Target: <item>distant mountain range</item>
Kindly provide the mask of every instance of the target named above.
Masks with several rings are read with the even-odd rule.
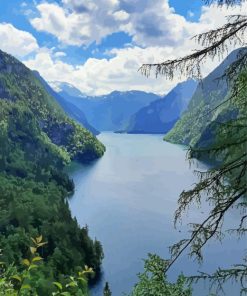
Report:
[[[34,74],[42,84],[43,86],[46,90],[59,104],[63,109],[67,115],[76,121],[84,127],[95,135],[99,135],[99,131],[89,124],[85,115],[82,110],[78,108],[73,104],[65,99],[51,88],[51,87],[40,75],[37,71],[33,71]],[[74,94],[79,94],[75,92],[74,92]]]
[[[221,64],[199,83],[186,111],[183,114],[181,118],[170,132],[165,136],[165,140],[175,143],[201,147],[207,147],[213,143],[216,133],[216,127],[221,123],[237,118],[240,111],[229,102],[222,104],[224,102],[229,98],[231,89],[231,83],[226,81],[225,72],[231,64],[237,60],[241,50],[247,51],[247,49],[239,49],[232,52]],[[212,112],[218,105],[217,112]]]
[[[125,132],[132,133],[160,133],[165,134],[173,127],[180,117],[182,113],[187,107],[190,100],[197,86],[197,82],[191,79],[184,82],[180,83],[174,88],[164,97],[159,99],[152,102],[147,106],[141,109],[131,117],[129,124]]]
[[[123,92],[115,91],[107,95],[99,96],[86,96],[77,89],[69,84],[55,82],[57,91],[58,89],[58,94],[71,104],[75,106],[84,113],[90,125],[100,131],[116,131],[125,129],[129,123],[130,117],[142,108],[161,97],[158,95],[141,91],[129,91]],[[54,81],[52,83],[52,84],[54,88]]]
[[[129,91],[123,92],[115,91],[107,95],[101,96],[87,96],[71,84],[58,82],[52,82],[52,84],[58,92],[56,96],[53,95],[68,115],[75,119],[95,134],[99,131],[112,131],[134,133],[166,134],[165,140],[180,144],[193,145],[206,145],[212,140],[214,133],[214,128],[212,122],[216,119],[212,112],[210,112],[202,117],[202,112],[206,113],[214,108],[222,102],[226,98],[229,93],[229,87],[224,76],[225,71],[238,57],[239,50],[235,50],[210,74],[199,83],[194,80],[190,79],[179,84],[169,92],[166,96],[162,97],[152,93],[148,93],[141,91]],[[225,106],[218,110],[217,120],[227,120],[236,117],[237,111],[228,106]]]

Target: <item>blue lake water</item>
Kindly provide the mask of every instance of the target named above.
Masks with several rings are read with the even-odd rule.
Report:
[[[173,224],[173,218],[179,195],[184,189],[189,189],[197,180],[193,172],[195,169],[206,170],[206,165],[196,162],[190,165],[186,158],[186,151],[183,147],[167,143],[162,140],[162,135],[132,135],[108,133],[101,133],[98,138],[105,144],[107,150],[104,156],[93,164],[79,166],[70,173],[75,183],[75,194],[70,200],[70,207],[73,214],[81,226],[88,225],[91,237],[95,237],[102,242],[105,255],[102,271],[102,278],[91,290],[92,295],[101,296],[105,281],[109,282],[113,295],[119,296],[124,292],[128,293],[137,281],[137,273],[143,272],[143,259],[147,257],[147,253],[156,253],[168,259],[168,247],[186,236],[186,224],[190,222],[201,221],[208,210],[208,206],[203,204],[203,209],[195,207],[190,208],[189,215],[185,215],[182,226],[175,230]],[[224,239],[224,245],[214,241],[210,242],[204,252],[205,257],[204,264],[200,266],[185,255],[181,257],[169,272],[169,279],[173,281],[182,270],[187,275],[196,273],[197,270],[212,272],[219,266],[227,268],[236,262],[240,262],[245,243],[236,241],[234,237],[228,236]],[[194,296],[208,296],[207,284],[199,284],[194,287]],[[226,224],[233,226],[239,222],[238,213],[232,212],[226,218]],[[238,287],[233,284],[229,284],[226,290],[226,295],[232,296],[239,295]]]

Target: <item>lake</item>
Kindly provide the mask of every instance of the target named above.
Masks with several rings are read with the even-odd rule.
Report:
[[[103,245],[105,257],[103,263],[101,280],[91,289],[92,295],[101,296],[105,281],[109,282],[113,295],[119,296],[124,292],[130,292],[131,287],[137,282],[137,273],[143,272],[143,259],[147,258],[147,253],[156,253],[167,259],[169,255],[168,247],[182,238],[186,237],[186,223],[200,221],[208,210],[208,205],[203,205],[203,209],[193,206],[183,220],[183,224],[175,230],[173,224],[173,218],[179,195],[184,189],[190,189],[197,179],[193,172],[195,169],[206,170],[207,166],[199,162],[194,162],[191,166],[186,159],[186,151],[184,147],[164,142],[161,135],[137,135],[102,133],[98,137],[105,145],[107,150],[102,158],[91,164],[77,166],[70,174],[75,183],[75,193],[69,202],[72,213],[81,226],[89,225],[90,237],[99,239]],[[205,257],[204,264],[200,266],[184,254],[171,269],[169,273],[169,279],[173,281],[182,270],[187,275],[196,273],[197,270],[211,272],[220,266],[226,268],[237,262],[241,262],[245,242],[238,242],[228,235],[224,240],[224,245],[214,241],[209,243],[204,252]],[[208,295],[207,284],[199,284],[194,287],[193,295],[200,296]],[[233,226],[239,222],[237,212],[231,212],[226,219],[226,224]],[[227,296],[239,295],[238,287],[230,283],[227,288]]]

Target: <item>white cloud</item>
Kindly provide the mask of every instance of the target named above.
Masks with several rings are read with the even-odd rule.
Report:
[[[0,23],[0,38],[1,42],[0,45],[0,49],[4,51],[17,57],[23,57],[38,50],[39,47],[36,40],[30,33],[20,30],[16,28],[11,24],[7,23]]]
[[[72,84],[78,88],[84,93],[90,95],[101,95],[109,93],[115,90],[123,91],[132,90],[142,90],[148,92],[153,92],[159,94],[165,94],[180,81],[187,78],[178,76],[172,81],[165,80],[163,76],[156,79],[154,76],[148,78],[142,75],[138,71],[139,67],[144,63],[161,62],[165,59],[172,59],[178,56],[182,56],[186,50],[188,51],[191,45],[187,44],[187,48],[185,47],[177,48],[175,52],[172,47],[150,47],[145,49],[138,47],[119,49],[112,50],[113,57],[109,59],[101,59],[89,58],[85,64],[74,66],[68,64],[53,58],[50,52],[46,51],[41,52],[33,59],[26,60],[25,64],[32,69],[38,70],[43,77],[48,81],[57,81],[66,82]],[[204,75],[208,74],[220,61],[216,61],[205,64],[203,68]]]
[[[189,10],[187,14],[188,14],[189,17],[194,17],[195,16],[194,12]]]
[[[225,22],[224,15],[239,12],[239,8],[233,9],[229,9],[223,8],[221,12],[214,6],[207,8],[203,8],[201,22],[190,22],[180,15],[175,13],[174,9],[169,6],[168,0],[158,0],[154,1],[148,0],[97,0],[93,1],[85,0],[62,0],[62,4],[52,3],[42,3],[37,6],[39,16],[30,20],[32,25],[38,30],[47,32],[57,37],[59,41],[65,44],[78,46],[91,44],[93,42],[100,43],[102,39],[108,35],[119,31],[123,31],[132,36],[135,44],[143,47],[148,46],[176,46],[183,43],[184,38],[188,38],[192,34],[199,32],[203,29],[207,29],[217,24]],[[191,11],[188,13],[192,17]]]
[[[170,90],[180,80],[177,76],[174,81],[166,81],[162,76],[157,79],[153,77],[147,78],[137,72],[138,68],[144,63],[155,63],[183,56],[191,52],[192,49],[198,48],[196,44],[189,38],[193,35],[218,27],[226,22],[226,15],[242,13],[240,8],[231,8],[231,10],[225,8],[219,9],[213,6],[202,9],[202,14],[198,22],[190,22],[179,16],[174,14],[173,10],[166,5],[166,1],[162,1],[163,5],[163,9],[169,12],[167,18],[169,26],[165,27],[167,42],[158,37],[155,43],[156,37],[147,34],[147,30],[143,30],[143,33],[132,33],[137,43],[146,44],[147,46],[143,48],[136,45],[121,49],[114,49],[108,52],[110,59],[100,59],[90,58],[83,64],[75,66],[62,62],[53,51],[42,50],[33,58],[26,60],[26,65],[33,69],[38,70],[45,79],[49,81],[58,81],[72,83],[84,93],[91,95],[99,95],[108,93],[114,90],[126,91],[135,89],[163,94]],[[154,6],[153,11],[149,10],[151,0],[142,0],[143,7],[138,6],[139,0],[127,0],[123,1],[111,0],[104,0],[108,7],[115,7],[119,11],[125,11],[132,19],[132,23],[128,27],[129,32],[135,32],[137,21],[140,17],[140,24],[148,24],[148,21],[143,21],[143,17],[149,19],[157,11],[158,7]],[[87,10],[94,11],[98,9],[97,2],[88,1],[88,5],[86,7],[87,1],[83,1],[84,7],[81,0],[63,0],[68,9],[69,17],[77,18],[85,14],[85,23],[88,24],[87,19]],[[214,61],[208,61],[202,65],[202,71],[205,76],[218,65],[219,59]],[[78,42],[79,35],[72,38],[70,32],[70,28],[65,28],[65,32],[62,30],[64,40],[74,40],[75,43]],[[65,13],[63,9],[55,5],[59,12]],[[142,13],[144,8],[148,9],[147,16]],[[243,11],[247,11],[247,2],[243,7]],[[61,19],[57,27],[64,26]],[[162,19],[162,12],[158,14]],[[46,25],[50,22],[48,17]],[[87,41],[91,40],[92,36],[90,36]],[[176,39],[172,40],[174,34]],[[99,40],[102,35],[98,35]],[[121,17],[119,13],[117,18]],[[93,28],[89,27],[89,31]],[[135,23],[133,20],[135,16]]]
[[[41,16],[31,19],[31,23],[38,31],[42,31],[50,33],[57,37],[60,42],[70,45],[88,45],[95,41],[99,43],[103,37],[119,30],[119,22],[126,23],[127,13],[123,11],[115,11],[116,2],[108,0],[104,0],[101,7],[98,6],[90,1],[63,0],[65,6],[59,6],[58,4],[50,3],[43,3],[36,6]]]
[[[194,24],[189,22],[182,16],[175,13],[173,8],[169,6],[168,0],[158,0],[154,1],[148,0],[97,0],[93,2],[88,0],[62,0],[63,4],[59,5],[56,3],[42,3],[37,6],[39,16],[30,20],[32,25],[39,31],[47,32],[57,37],[60,42],[70,45],[88,45],[95,41],[98,43],[106,36],[115,32],[123,31],[132,36],[136,44],[142,46],[151,46],[176,45],[182,42],[184,38],[189,36]]]
[[[22,2],[21,5],[21,7],[27,7],[27,3],[26,2]]]
[[[66,53],[64,52],[59,51],[54,53],[54,57],[58,58],[63,57],[67,56],[66,55]]]

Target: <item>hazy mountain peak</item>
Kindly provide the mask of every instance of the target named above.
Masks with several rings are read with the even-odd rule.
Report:
[[[66,93],[70,96],[77,97],[86,97],[80,90],[73,85],[67,82],[53,81],[48,82],[53,89],[53,90],[59,93],[65,92]]]

